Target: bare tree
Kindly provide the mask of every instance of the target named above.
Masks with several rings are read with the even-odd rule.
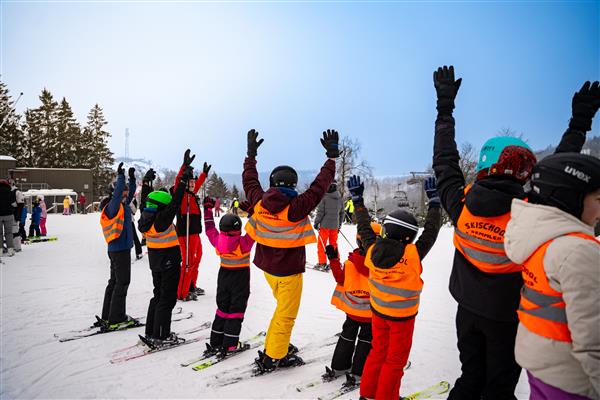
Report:
[[[497,135],[501,136],[514,137],[519,139],[527,143],[528,141],[525,137],[523,133],[517,133],[516,131],[509,127],[502,127],[497,133]]]
[[[471,143],[467,142],[463,142],[460,146],[459,155],[459,165],[464,177],[467,184],[471,184],[475,181],[476,173],[476,168],[478,161],[478,156],[476,151],[474,147]]]
[[[338,190],[343,199],[346,192],[346,182],[351,175],[359,175],[364,178],[370,178],[373,176],[372,171],[372,167],[364,160],[359,160],[361,145],[357,139],[353,139],[347,136],[341,137],[340,146],[340,156],[336,162],[337,179],[338,185]]]

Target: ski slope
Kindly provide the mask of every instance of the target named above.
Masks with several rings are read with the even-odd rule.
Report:
[[[58,241],[23,246],[23,251],[11,258],[4,258],[1,266],[1,286],[0,399],[29,398],[299,398],[314,399],[339,387],[341,380],[299,393],[295,389],[296,385],[319,377],[330,360],[334,346],[319,348],[315,346],[341,330],[345,315],[330,305],[330,297],[335,285],[332,275],[308,269],[304,275],[304,288],[300,310],[291,340],[299,348],[306,353],[323,361],[242,381],[225,387],[214,387],[215,376],[231,368],[251,364],[257,352],[249,351],[198,373],[178,364],[204,351],[204,343],[195,343],[120,364],[110,364],[109,359],[114,350],[135,344],[142,328],[60,343],[52,334],[90,325],[99,312],[110,269],[97,214],[65,216],[50,214],[47,223],[49,235],[58,236]],[[437,242],[424,262],[424,285],[410,358],[412,365],[403,378],[401,394],[409,394],[443,380],[454,382],[460,371],[454,324],[456,304],[447,290],[453,252],[451,228],[442,228]],[[198,283],[207,293],[195,302],[177,303],[195,314],[192,319],[173,323],[173,331],[186,329],[212,319],[216,308],[215,299],[218,258],[203,233],[202,242],[204,251]],[[251,294],[241,335],[242,339],[267,329],[275,303],[261,270],[252,266]],[[133,263],[127,302],[127,313],[136,316],[144,316],[152,293],[151,275],[146,257]],[[516,392],[518,399],[527,399],[530,391],[523,373]],[[354,246],[355,226],[344,226],[342,231]],[[351,247],[340,235],[339,246],[344,260]],[[317,262],[316,245],[307,248],[308,262]],[[344,398],[358,398],[357,391]]]

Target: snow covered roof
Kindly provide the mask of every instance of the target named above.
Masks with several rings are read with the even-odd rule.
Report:
[[[16,159],[11,156],[4,155],[0,155],[0,161],[16,161]]]
[[[34,197],[39,195],[43,195],[44,197],[61,196],[72,196],[77,197],[77,193],[71,189],[31,189],[23,193],[25,197]]]
[[[91,169],[81,168],[48,168],[28,167],[20,167],[16,169],[19,170],[64,170],[83,171],[91,171]]]

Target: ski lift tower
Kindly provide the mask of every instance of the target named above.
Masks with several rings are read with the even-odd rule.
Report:
[[[125,130],[125,152],[124,156],[129,162],[129,134],[130,136],[129,130],[127,127]]]
[[[407,185],[419,185],[419,212],[424,212],[425,208],[425,204],[426,194],[425,194],[423,182],[429,174],[428,172],[416,172],[412,171],[409,173],[413,176],[407,180]]]

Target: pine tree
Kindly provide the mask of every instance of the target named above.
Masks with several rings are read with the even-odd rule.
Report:
[[[21,116],[17,114],[13,107],[14,103],[9,93],[8,88],[4,82],[0,81],[0,124],[3,124],[0,130],[0,155],[8,155],[14,157],[20,165],[24,150],[23,146],[23,133],[20,127],[20,122]]]
[[[206,186],[206,195],[215,198],[219,197],[221,198],[225,198],[229,195],[229,191],[227,186],[223,179],[213,172],[208,179]]]
[[[59,148],[56,154],[56,159],[53,167],[60,168],[81,168],[83,163],[80,158],[82,154],[80,150],[86,146],[82,141],[81,129],[79,124],[74,117],[73,112],[67,100],[63,97],[58,110],[57,117],[57,128],[58,136],[62,144]]]
[[[25,114],[26,120],[26,131],[24,136],[25,146],[25,154],[26,164],[32,167],[55,167],[57,163],[57,154],[60,150],[61,142],[58,133],[57,125],[58,117],[58,103],[54,100],[52,95],[48,90],[44,88],[39,98],[42,104],[38,108],[32,109],[28,109]]]
[[[107,141],[111,134],[103,129],[107,123],[102,110],[97,103],[90,111],[87,117],[87,123],[81,136],[85,145],[81,150],[81,163],[84,168],[88,168],[92,170],[94,195],[101,195],[114,177],[113,165],[114,161],[113,154],[109,148]]]
[[[240,195],[239,190],[235,184],[234,183],[231,189],[231,197],[234,198],[240,199]]]

